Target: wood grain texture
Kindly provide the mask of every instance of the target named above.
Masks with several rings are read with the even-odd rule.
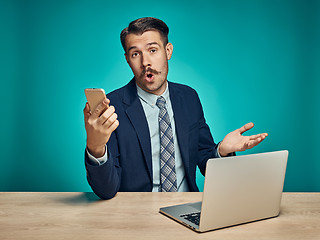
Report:
[[[92,193],[74,193],[56,192],[46,193],[42,192],[32,193],[16,193],[2,192],[0,196],[0,240],[15,239],[96,239],[174,239],[244,239],[320,239],[320,193],[284,193],[282,198],[281,213],[279,217],[237,226],[199,234],[164,216],[158,212],[160,207],[183,203],[201,201],[201,193],[119,193],[111,200],[100,200]]]

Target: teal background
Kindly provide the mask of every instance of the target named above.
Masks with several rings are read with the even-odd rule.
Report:
[[[319,109],[320,97],[320,1],[287,0],[279,1],[240,1],[236,0],[218,1],[132,1],[125,0],[120,2],[68,0],[42,1],[30,0],[12,1],[0,0],[0,27],[1,130],[0,191],[90,191],[86,178],[83,158],[86,138],[82,111],[86,101],[83,89],[89,87],[102,87],[108,92],[125,85],[132,77],[132,73],[125,60],[119,38],[120,31],[131,21],[140,17],[151,16],[163,19],[170,27],[169,40],[174,44],[174,52],[169,64],[169,80],[190,85],[199,92],[206,118],[216,141],[220,141],[229,132],[252,120],[257,126],[247,134],[268,132],[269,136],[262,144],[246,153],[254,153],[287,149],[290,151],[284,191],[320,191],[319,127],[320,117]],[[198,185],[202,190],[204,177],[198,175]]]

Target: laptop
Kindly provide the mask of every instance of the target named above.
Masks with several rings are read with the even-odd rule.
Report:
[[[256,154],[210,159],[207,162],[204,189],[201,202],[178,205],[160,208],[160,213],[165,215],[198,232],[204,232],[255,221],[275,217],[279,215],[280,211],[280,206],[288,155],[288,151],[283,151],[271,152]]]

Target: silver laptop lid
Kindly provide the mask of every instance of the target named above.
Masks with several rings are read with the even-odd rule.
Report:
[[[204,189],[199,230],[204,231],[225,227],[276,216],[279,214],[281,198],[283,187],[287,161],[288,151],[278,151],[258,154],[246,155],[216,159],[210,159],[207,163]]]

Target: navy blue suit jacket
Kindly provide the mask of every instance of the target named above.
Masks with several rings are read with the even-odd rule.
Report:
[[[144,111],[138,96],[134,78],[127,85],[106,95],[110,100],[110,104],[115,107],[119,122],[119,127],[112,134],[107,144],[108,154],[108,160],[105,164],[98,166],[91,165],[88,161],[88,157],[85,153],[85,162],[88,182],[93,190],[100,198],[105,199],[111,198],[119,191],[123,191],[127,192],[134,191],[139,192],[152,191],[153,183],[151,144],[148,126]],[[198,166],[202,174],[205,174],[206,163],[208,159],[218,157],[217,152],[217,146],[214,142],[208,126],[205,121],[201,104],[196,91],[189,87],[184,85],[168,82],[171,102],[174,115],[177,138],[185,171],[187,181],[190,191],[199,191],[196,182],[196,166]]]

